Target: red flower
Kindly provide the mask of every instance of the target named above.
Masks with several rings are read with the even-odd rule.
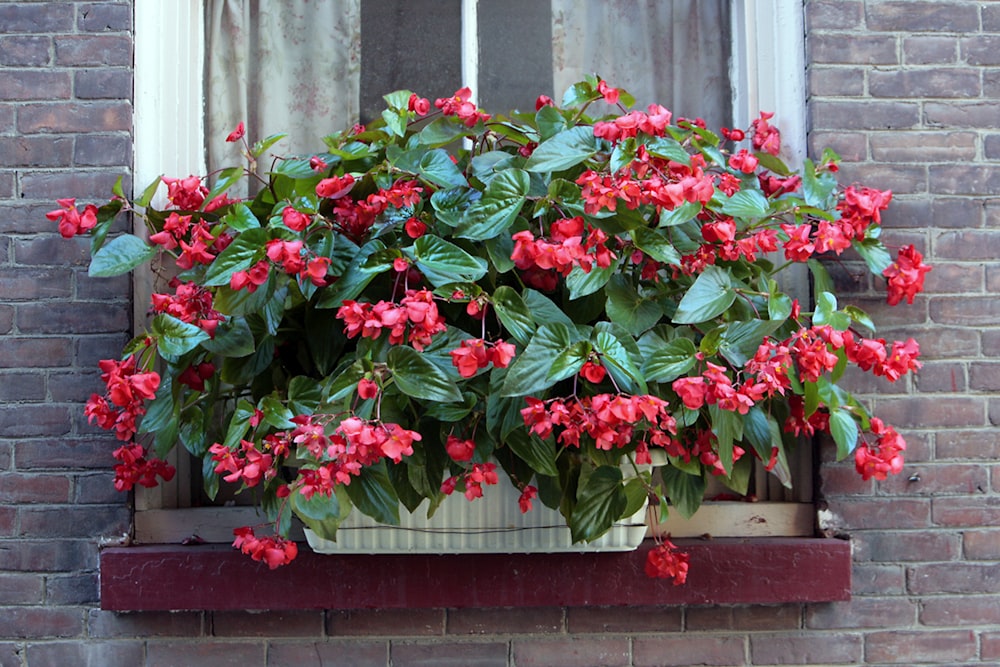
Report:
[[[538,493],[537,488],[527,484],[523,489],[518,501],[519,506],[521,513],[526,513],[532,509],[532,500],[537,497]]]
[[[235,129],[227,136],[226,141],[230,143],[235,142],[241,139],[245,136],[245,126],[243,121],[240,121]]]
[[[617,104],[619,100],[619,90],[610,86],[606,81],[602,80],[598,82],[598,91],[603,97],[605,102],[609,104]]]
[[[470,461],[473,457],[475,450],[475,441],[467,439],[461,439],[453,435],[448,435],[446,442],[446,450],[449,456],[454,460],[458,462],[463,462]]]
[[[77,234],[81,234],[93,228],[97,222],[97,208],[93,205],[87,205],[82,213],[78,211],[75,205],[75,199],[61,199],[56,201],[62,208],[48,212],[46,216],[49,220],[58,222],[60,235],[64,238],[71,238]]]
[[[596,384],[601,382],[605,377],[607,372],[604,366],[598,363],[588,361],[583,364],[579,372],[579,375],[590,382]]]
[[[378,395],[379,389],[378,384],[374,381],[368,378],[362,378],[358,384],[358,394],[361,399],[373,399]]]
[[[681,585],[686,582],[689,566],[690,556],[685,553],[679,552],[674,544],[667,539],[661,544],[656,545],[648,554],[644,569],[647,576],[655,578],[673,579],[674,585]]]
[[[900,249],[896,262],[884,270],[882,275],[887,278],[887,284],[888,292],[887,301],[889,305],[896,305],[905,298],[908,304],[912,304],[915,295],[922,290],[925,274],[933,268],[922,263],[923,256],[911,245]]]

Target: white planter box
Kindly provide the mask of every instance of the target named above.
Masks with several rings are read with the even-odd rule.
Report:
[[[593,542],[572,544],[570,531],[560,513],[543,505],[536,499],[532,510],[525,514],[520,513],[518,503],[519,491],[504,479],[496,486],[484,487],[484,497],[470,502],[458,491],[446,498],[430,521],[426,516],[426,504],[422,504],[413,515],[401,510],[401,523],[398,527],[380,524],[355,509],[337,531],[337,541],[325,540],[306,528],[305,533],[309,546],[318,553],[339,554],[410,553],[537,553],[560,552],[627,551],[636,549],[646,535],[645,507],[627,520],[614,525],[610,531]]]

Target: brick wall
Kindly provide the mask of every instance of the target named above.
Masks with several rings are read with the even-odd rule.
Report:
[[[832,268],[836,277],[885,327],[886,338],[919,337],[926,366],[915,382],[865,385],[880,413],[903,430],[911,446],[905,474],[881,484],[861,482],[848,466],[826,463],[822,481],[828,529],[849,534],[855,547],[854,599],[841,604],[615,609],[450,610],[250,613],[151,613],[118,615],[97,609],[97,546],[128,531],[128,507],[112,487],[108,467],[113,441],[84,424],[81,402],[98,387],[96,360],[118,353],[129,326],[128,281],[86,280],[84,247],[60,240],[44,216],[58,196],[97,201],[130,164],[131,6],[130,2],[0,2],[0,667],[58,665],[549,665],[1000,664],[1000,527],[1000,482],[993,479],[1000,445],[992,427],[1000,417],[999,303],[990,292],[1000,284],[1000,205],[1000,106],[1000,2],[815,0],[807,3],[811,146],[833,145],[847,159],[844,176],[897,193],[885,223],[888,244],[916,243],[935,267],[915,305],[886,309],[874,285],[854,282],[851,261]]]

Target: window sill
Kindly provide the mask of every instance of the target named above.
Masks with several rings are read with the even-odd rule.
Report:
[[[675,540],[692,558],[687,584],[680,586],[646,577],[642,570],[651,540],[634,552],[575,554],[366,555],[336,556],[315,554],[303,545],[295,562],[273,571],[225,545],[149,545],[104,549],[100,557],[101,608],[110,611],[297,609],[428,608],[578,606],[637,606],[671,604],[761,604],[850,600],[851,586],[851,544],[843,540],[810,538],[731,538],[710,540]]]

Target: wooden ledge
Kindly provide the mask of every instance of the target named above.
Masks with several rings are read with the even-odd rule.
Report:
[[[633,552],[570,554],[370,555],[316,555],[303,544],[295,562],[274,571],[225,545],[156,545],[107,548],[100,556],[101,608],[111,611],[353,609],[621,606],[688,604],[763,604],[849,600],[851,591],[851,544],[843,540],[815,538],[736,538],[708,540],[675,540],[692,558],[687,584],[680,586],[646,577],[643,568],[651,540]]]

